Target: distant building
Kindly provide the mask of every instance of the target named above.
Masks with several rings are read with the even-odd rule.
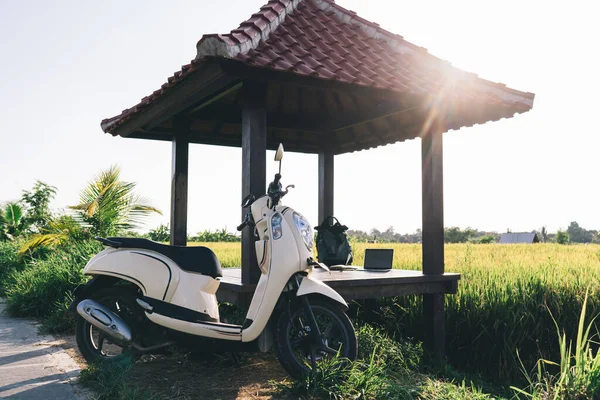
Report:
[[[521,243],[525,244],[540,243],[539,239],[536,233],[502,233],[499,243],[502,244],[517,244]]]

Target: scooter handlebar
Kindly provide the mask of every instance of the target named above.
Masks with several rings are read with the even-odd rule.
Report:
[[[237,231],[242,231],[250,222],[250,213],[248,213],[241,224],[236,227]]]
[[[241,231],[246,227],[248,223],[247,219],[243,221],[242,224],[238,225],[237,227],[237,231]]]

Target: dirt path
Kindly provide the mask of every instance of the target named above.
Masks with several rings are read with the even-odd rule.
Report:
[[[273,354],[258,354],[238,355],[240,362],[236,362],[230,354],[204,355],[197,355],[186,353],[175,353],[166,355],[145,356],[136,362],[130,372],[129,378],[134,386],[155,396],[154,400],[164,399],[183,400],[205,399],[218,400],[256,400],[279,399],[275,386],[271,381],[281,382],[287,375]],[[82,369],[87,365],[78,350],[74,336],[56,336],[55,343],[61,346]]]
[[[282,381],[287,375],[278,362],[272,355],[253,354],[245,357],[237,364],[229,354],[198,356],[191,354],[175,354],[168,356],[146,357],[135,364],[131,371],[133,381],[138,387],[146,389],[151,393],[157,394],[159,399],[174,399],[189,400],[194,399],[251,400],[262,400],[278,398],[275,387],[271,381]]]

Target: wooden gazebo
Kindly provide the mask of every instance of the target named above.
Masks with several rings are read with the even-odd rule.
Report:
[[[110,134],[130,138],[172,141],[173,147],[171,219],[171,245],[185,245],[187,229],[188,151],[190,143],[242,147],[242,194],[263,195],[266,190],[266,149],[275,149],[281,141],[287,151],[319,154],[319,220],[334,212],[334,156],[416,138],[422,138],[422,236],[423,258],[422,273],[397,271],[375,276],[339,275],[322,279],[348,299],[424,293],[424,312],[428,322],[427,336],[438,357],[442,357],[444,349],[444,293],[455,293],[459,275],[444,273],[443,166],[443,132],[512,116],[532,109],[534,94],[517,91],[460,70],[443,60],[341,7],[332,0],[271,0],[249,19],[228,34],[204,35],[197,45],[197,56],[157,90],[117,116],[101,121],[102,130]],[[256,264],[252,234],[246,230],[242,236],[242,269],[226,271],[221,288],[221,299],[243,304],[252,292],[260,274]]]

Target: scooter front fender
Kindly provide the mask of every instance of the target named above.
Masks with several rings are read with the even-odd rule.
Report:
[[[339,293],[322,282],[318,280],[313,279],[309,276],[303,277],[299,287],[297,291],[297,296],[302,296],[312,294],[317,294],[322,295],[331,299],[339,303],[347,310],[348,306],[346,302]]]

